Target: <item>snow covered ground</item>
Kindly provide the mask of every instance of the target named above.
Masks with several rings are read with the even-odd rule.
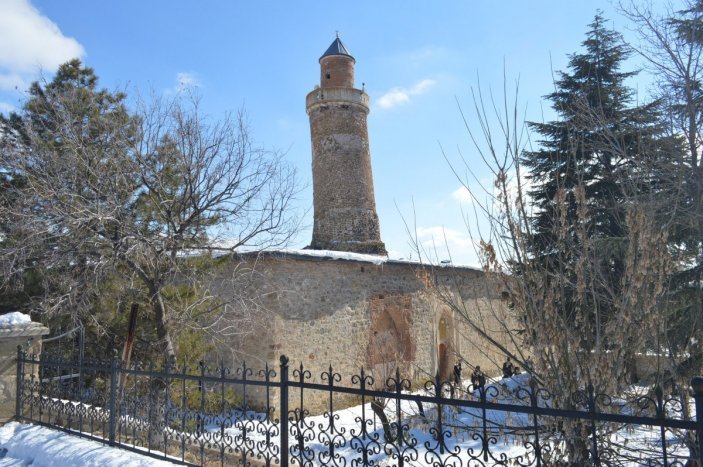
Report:
[[[0,427],[0,466],[29,466],[40,467],[59,466],[63,467],[82,466],[132,466],[139,467],[164,466],[177,465],[159,460],[121,449],[110,447],[100,443],[39,426],[21,424],[14,421]]]
[[[475,465],[484,458],[483,440],[473,435],[482,435],[482,409],[461,409],[444,406],[443,417],[445,440],[444,452],[440,453],[439,443],[431,433],[436,428],[437,408],[435,404],[424,404],[425,417],[419,413],[418,406],[413,402],[402,400],[400,410],[407,430],[401,450],[412,465],[451,465],[462,466]],[[366,449],[370,460],[382,466],[398,465],[391,457],[397,446],[383,442],[384,434],[379,420],[375,425],[371,408],[369,403],[335,411],[333,430],[328,415],[306,416],[303,431],[306,453],[303,457],[317,466],[329,460],[329,443],[335,443],[334,455],[344,459],[349,466],[361,458],[360,449]],[[528,444],[532,439],[532,418],[526,414],[486,409],[487,435],[490,439],[489,456],[484,465],[496,463],[512,466],[515,461],[525,465],[535,461],[534,447]],[[613,465],[632,466],[651,465],[651,461],[661,460],[661,441],[659,427],[610,424],[610,435],[604,435],[601,443],[607,441],[607,446],[599,445],[600,455],[605,459],[612,455],[615,460]],[[528,375],[524,374],[513,378],[491,380],[487,392],[489,402],[503,404],[530,405],[525,391],[528,387]],[[273,424],[263,421],[263,414],[251,414],[243,420],[257,419],[259,423],[236,422],[224,431],[233,439],[249,438],[257,445],[267,445],[266,433],[278,433]],[[669,461],[687,457],[687,449],[681,444],[681,432],[666,431]],[[548,441],[548,433],[542,433],[542,441],[557,458],[564,455],[565,445]],[[615,398],[610,401],[617,413],[630,414],[632,408],[625,399]],[[396,419],[396,402],[390,399],[384,409],[391,423]],[[627,397],[646,394],[646,388],[632,387]],[[292,434],[290,441],[294,457],[300,453],[295,452],[295,424],[291,422]],[[366,437],[362,432],[360,423],[362,419],[369,420]],[[554,419],[542,415],[540,423],[555,423]],[[267,441],[278,447],[279,440],[276,434]],[[219,426],[213,425],[206,428],[214,434],[220,430]],[[549,400],[539,399],[539,406],[551,406]],[[432,396],[429,392],[419,390],[418,394]]]
[[[172,464],[38,426],[22,425],[14,422],[0,428],[0,465],[67,466],[116,466],[120,465],[152,466]],[[424,404],[425,417],[418,413],[417,404],[402,400],[400,409],[404,423],[408,423],[403,450],[412,465],[469,465],[482,456],[482,440],[472,435],[481,432],[483,417],[480,409],[455,409],[445,406],[443,412],[446,441],[444,453],[440,454],[438,443],[431,434],[437,415],[436,404]],[[395,446],[384,443],[382,425],[372,423],[373,416],[370,406],[366,404],[335,411],[333,429],[330,425],[330,418],[323,415],[306,417],[304,431],[306,452],[304,457],[315,465],[329,460],[329,441],[335,444],[334,455],[345,459],[348,466],[360,457],[360,448],[368,451],[369,459],[380,465],[396,465],[398,461],[391,458]],[[530,441],[531,433],[520,432],[531,424],[531,416],[488,409],[485,416],[488,421],[487,434],[492,439],[488,464],[500,459],[506,466],[521,456],[523,464],[534,458],[534,450],[524,443]],[[609,448],[616,459],[615,465],[639,466],[661,456],[661,441],[659,429],[645,426],[626,426],[610,425]],[[238,445],[249,445],[254,454],[267,446],[279,448],[278,428],[266,420],[263,413],[232,414],[227,418],[236,420],[223,430],[231,442],[239,439]],[[527,374],[517,377],[489,382],[491,393],[490,401],[496,403],[529,404],[519,393],[527,387]],[[667,431],[669,459],[685,460],[687,452],[680,442],[682,433]],[[213,420],[213,424],[205,427],[210,433],[202,438],[204,442],[220,432],[222,420]],[[625,399],[613,399],[612,404],[621,413],[628,413]],[[394,421],[396,409],[394,401],[389,400],[385,410],[390,421]],[[369,420],[366,433],[362,433],[360,421]],[[294,428],[289,442],[294,449],[296,432]],[[550,442],[554,454],[562,448]],[[173,430],[172,437],[177,438],[181,434]],[[250,439],[253,443],[241,443],[241,439]],[[631,388],[641,390],[644,395],[646,388]],[[422,395],[432,395],[421,390]]]

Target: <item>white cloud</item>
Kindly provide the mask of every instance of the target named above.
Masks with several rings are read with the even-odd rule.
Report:
[[[392,249],[388,249],[387,251],[389,259],[399,260],[400,259],[408,259],[408,255],[407,255],[403,253],[399,250]]]
[[[424,250],[424,254],[429,257],[431,261],[437,262],[450,258],[471,258],[475,257],[475,245],[472,239],[464,232],[457,230],[440,226],[434,226],[430,227],[418,227],[417,232],[417,239],[420,245]]]
[[[6,74],[0,74],[0,90],[16,90],[14,89],[22,90],[26,89],[28,86],[27,80],[20,75],[16,73],[8,73]]]
[[[0,101],[0,113],[9,114],[9,113],[17,110],[15,107],[8,103]]]
[[[445,238],[447,244],[460,246],[465,248],[469,247],[473,247],[473,242],[466,233],[453,229],[440,226],[434,226],[432,227],[419,227],[417,232],[419,240],[425,244],[429,245],[434,240],[436,245],[440,246],[445,244]]]
[[[200,79],[196,73],[190,72],[177,72],[175,78],[175,84],[171,87],[165,89],[164,92],[168,95],[172,94],[189,93],[195,92],[197,95],[197,90],[202,87]]]
[[[467,204],[472,203],[473,199],[468,189],[462,184],[459,188],[452,192],[451,196],[453,198],[461,203]]]
[[[410,93],[411,95],[421,94],[425,92],[435,85],[437,83],[433,80],[429,79],[424,79],[417,83],[411,88]]]
[[[0,90],[26,89],[29,82],[34,79],[41,70],[53,72],[61,64],[73,58],[82,58],[85,54],[85,50],[79,42],[72,38],[64,36],[56,24],[42,14],[27,0],[3,0],[0,4]]]
[[[402,51],[389,56],[388,59],[393,65],[404,69],[423,70],[423,69],[443,67],[443,64],[452,59],[457,54],[444,47],[432,45],[427,45],[415,49]]]
[[[186,72],[177,72],[176,77],[177,86],[178,90],[182,90],[195,87],[200,87],[200,81],[194,73]]]
[[[416,66],[420,66],[425,64],[429,61],[437,60],[448,57],[449,52],[445,47],[431,46],[425,46],[409,52],[401,57],[406,63],[410,63]]]
[[[425,93],[436,84],[436,81],[429,79],[423,79],[409,88],[395,87],[391,89],[378,99],[378,106],[384,109],[388,109],[400,104],[409,102],[411,97]]]

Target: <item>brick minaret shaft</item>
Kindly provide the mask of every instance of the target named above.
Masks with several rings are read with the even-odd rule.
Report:
[[[321,71],[320,85],[306,96],[306,110],[310,120],[312,147],[312,159],[314,210],[313,238],[309,248],[386,255],[385,247],[380,238],[379,220],[376,212],[367,125],[367,116],[369,112],[369,97],[364,91],[354,88],[354,60],[338,37],[319,60]]]

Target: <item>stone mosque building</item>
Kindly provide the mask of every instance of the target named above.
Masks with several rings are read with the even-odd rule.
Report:
[[[462,298],[465,307],[499,343],[509,346],[509,339],[492,317],[497,312],[505,313],[500,290],[489,285],[480,269],[452,266],[430,267],[414,262],[387,259],[376,213],[367,120],[370,108],[368,94],[354,85],[354,58],[337,37],[320,59],[320,84],[306,96],[306,108],[311,127],[314,206],[314,223],[311,245],[304,250],[243,253],[232,263],[235,268],[246,262],[256,271],[255,288],[267,311],[266,323],[256,335],[242,344],[241,350],[253,367],[266,363],[275,368],[281,354],[287,355],[294,368],[302,362],[315,382],[330,363],[342,376],[342,384],[349,384],[349,378],[363,367],[378,377],[391,366],[399,365],[407,379],[425,380],[437,372],[447,378],[458,358],[471,365],[479,364],[483,369],[498,368],[505,356],[495,347],[489,346],[467,323],[433,293],[439,286]]]

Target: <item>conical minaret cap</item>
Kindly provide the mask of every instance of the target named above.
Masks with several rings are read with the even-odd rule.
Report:
[[[333,42],[319,59],[320,61],[324,58],[328,56],[337,55],[342,55],[347,56],[355,62],[355,58],[351,55],[338,36],[337,36]]]

